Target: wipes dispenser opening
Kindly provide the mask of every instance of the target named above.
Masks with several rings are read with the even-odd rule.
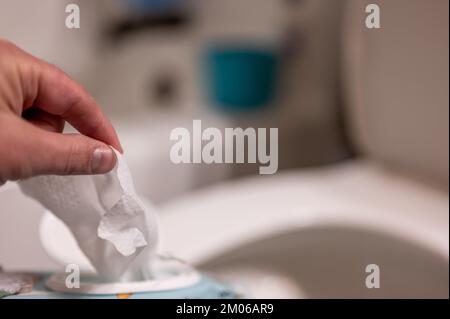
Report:
[[[132,299],[155,298],[235,298],[240,297],[228,286],[220,283],[200,273],[185,263],[173,257],[165,255],[158,255],[153,258],[151,263],[139,262],[139,268],[132,265],[128,271],[117,281],[104,280],[95,275],[95,270],[79,248],[75,239],[65,224],[48,211],[42,217],[40,228],[40,237],[42,245],[49,256],[69,271],[52,274],[46,278],[44,284],[50,298],[128,298]],[[79,269],[79,280],[73,276],[77,276],[77,269]],[[142,258],[146,257],[144,253]]]

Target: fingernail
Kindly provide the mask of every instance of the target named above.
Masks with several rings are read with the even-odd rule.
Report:
[[[114,167],[115,163],[115,155],[113,151],[110,147],[106,146],[102,146],[95,149],[92,155],[91,162],[91,172],[95,174],[96,173],[105,173],[110,171]]]

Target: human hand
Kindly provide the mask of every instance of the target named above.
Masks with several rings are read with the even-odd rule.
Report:
[[[0,39],[0,185],[8,180],[16,180],[43,174],[69,175],[74,174],[93,174],[106,173],[114,167],[116,158],[109,144],[121,152],[123,151],[114,129],[109,121],[103,114],[93,98],[78,84],[56,67],[28,54],[11,43]],[[65,120],[82,134],[62,134]]]

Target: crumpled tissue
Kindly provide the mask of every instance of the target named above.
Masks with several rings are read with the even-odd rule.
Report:
[[[38,201],[67,225],[74,236],[80,248],[101,277],[110,280],[119,280],[127,270],[141,268],[136,264],[148,262],[156,250],[158,235],[156,215],[152,209],[145,206],[138,197],[134,188],[130,172],[123,156],[116,150],[117,162],[115,168],[107,174],[97,175],[58,176],[54,175],[37,176],[19,182],[20,187],[24,193]],[[126,276],[136,279],[128,271]]]

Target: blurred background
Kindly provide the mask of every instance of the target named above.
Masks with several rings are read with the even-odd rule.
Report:
[[[324,164],[344,159],[351,154],[345,141],[340,108],[339,83],[339,25],[343,10],[342,4],[325,1],[284,1],[280,0],[256,1],[205,1],[199,0],[171,1],[71,1],[79,4],[81,12],[81,29],[68,29],[64,27],[66,1],[49,1],[42,3],[34,1],[2,1],[1,36],[11,40],[24,49],[59,66],[85,86],[120,130],[128,123],[133,127],[139,126],[137,122],[159,133],[165,125],[171,129],[177,126],[192,127],[192,119],[202,119],[204,128],[208,125],[220,127],[278,127],[280,136],[280,168],[286,168]],[[164,176],[170,186],[172,194],[187,183],[193,188],[219,179],[257,173],[258,166],[230,165],[197,168],[203,173],[192,177],[183,177],[192,167],[173,168],[167,160],[166,170],[158,169],[163,176],[153,176],[159,180]],[[157,144],[143,136],[139,141],[143,152],[162,148],[161,155],[167,158],[169,142],[164,131],[162,140]],[[157,188],[154,194],[149,193],[153,200],[166,200],[171,194],[162,194]],[[167,179],[176,174],[179,186]],[[128,128],[124,128],[125,133],[120,133],[122,139],[127,139]],[[236,77],[244,80],[239,83],[235,82]]]
[[[381,7],[381,29],[365,28],[366,5],[373,2],[362,0],[76,0],[0,0],[0,37],[11,41],[30,53],[57,65],[86,87],[112,121],[119,134],[139,193],[160,207],[162,227],[168,232],[164,247],[199,267],[230,279],[242,280],[249,290],[272,290],[283,296],[439,296],[448,296],[448,145],[448,0],[375,1]],[[173,164],[169,157],[171,129],[181,126],[191,129],[193,119],[202,119],[202,127],[277,127],[279,131],[279,173],[273,176],[257,176],[258,164]],[[39,242],[38,226],[42,213],[40,208],[21,194],[13,182],[0,188],[0,263],[7,269],[53,269],[57,266],[45,253]],[[353,259],[360,266],[368,260],[367,250],[394,268],[392,287],[379,293],[365,290],[353,276],[364,276],[364,270],[350,264]],[[67,3],[77,3],[81,11],[81,29],[65,28]],[[406,275],[401,272],[405,258],[420,267]],[[318,215],[326,221],[307,228]],[[349,282],[332,282],[339,277]],[[316,265],[337,265],[333,269]],[[342,251],[344,259],[333,255]],[[266,264],[264,269],[252,266]]]

